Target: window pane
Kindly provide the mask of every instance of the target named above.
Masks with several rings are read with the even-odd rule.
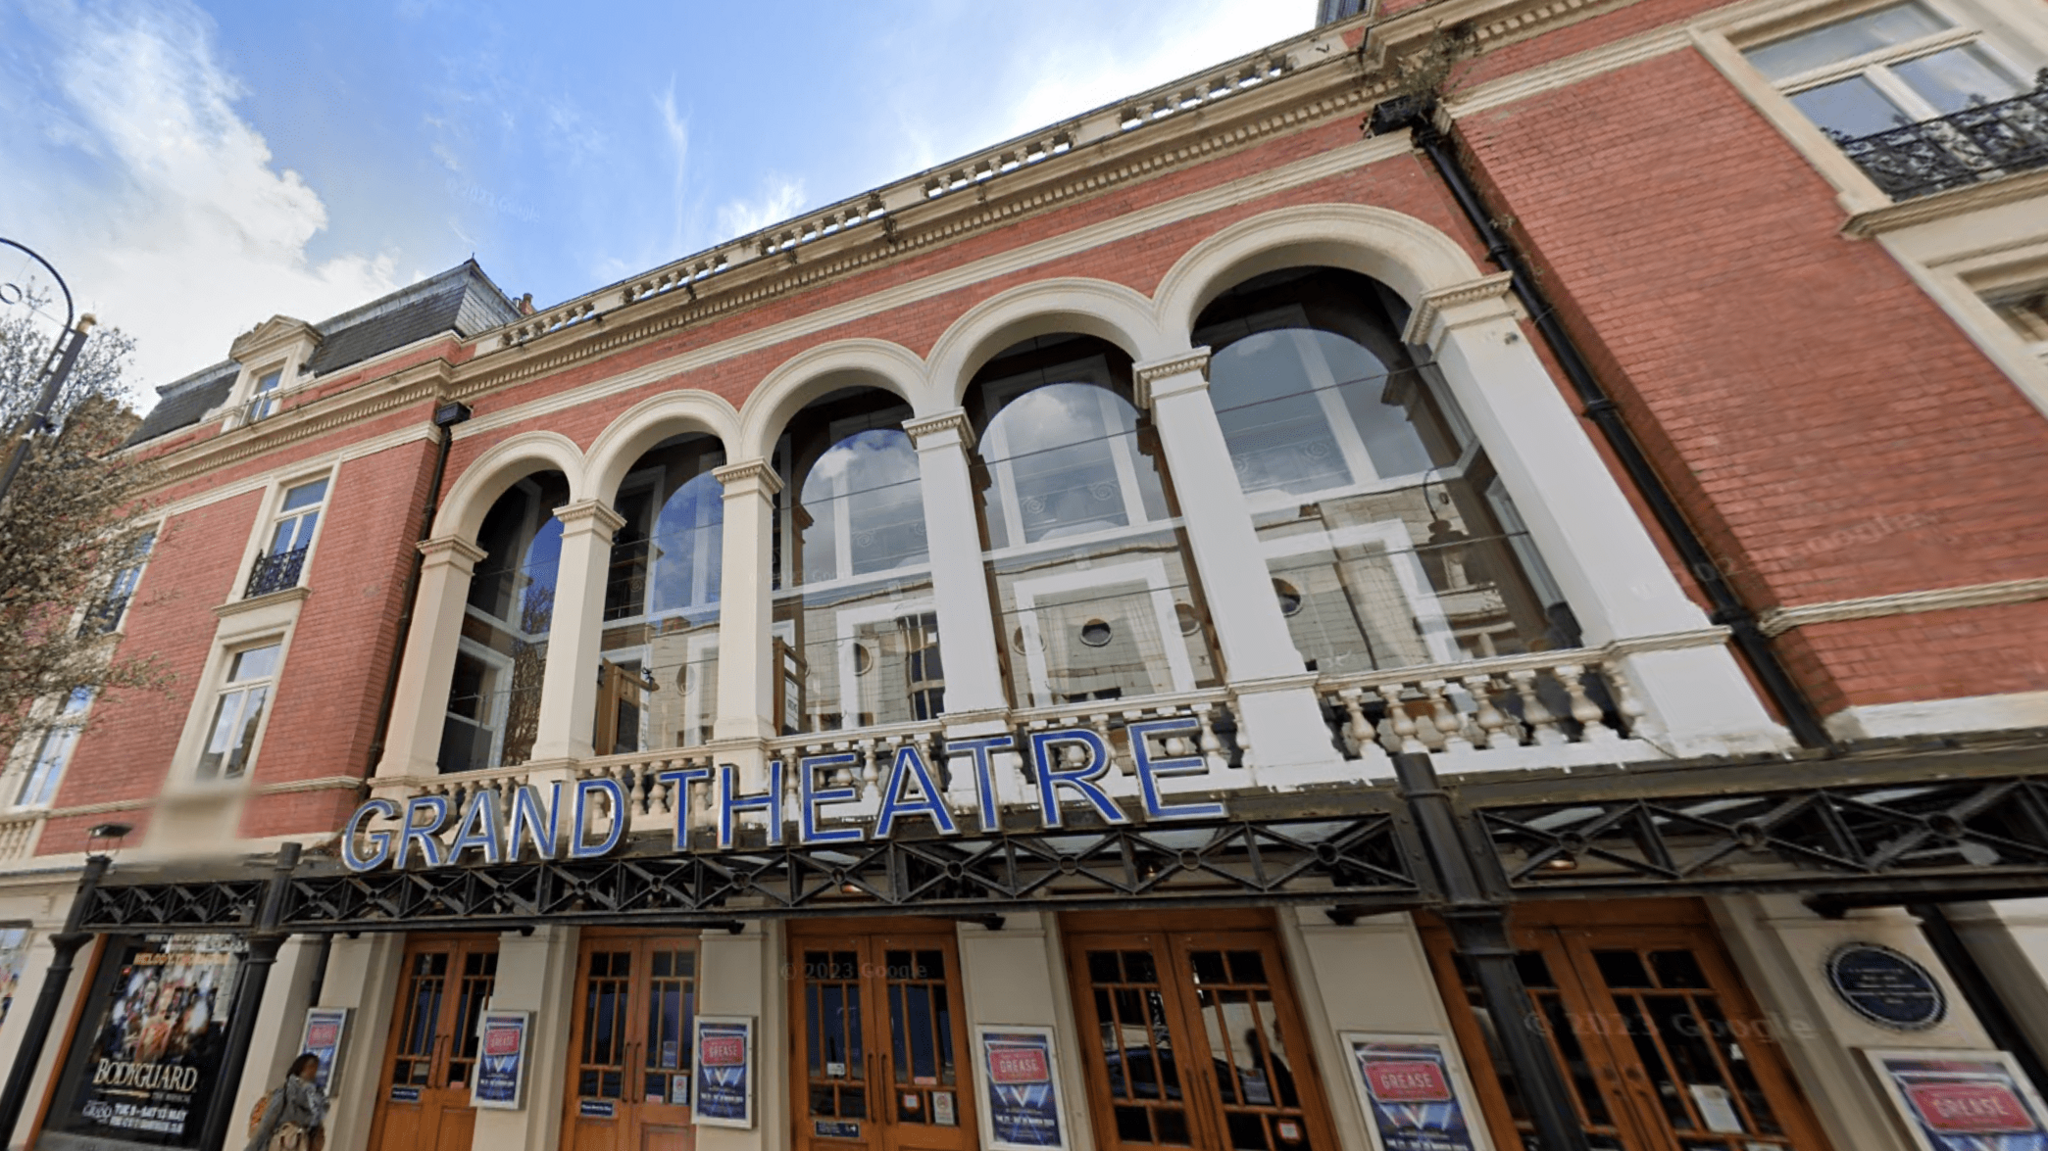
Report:
[[[1824,129],[1852,138],[1867,136],[1912,123],[1912,119],[1860,75],[1790,95],[1791,102],[1815,124]]]
[[[319,503],[324,497],[328,481],[322,479],[290,489],[286,494],[282,509],[288,512]]]
[[[256,392],[261,393],[275,390],[280,384],[282,372],[278,370],[266,374],[260,378],[255,387]]]
[[[93,695],[93,689],[81,686],[73,689],[59,713],[63,716],[72,716],[82,713],[91,702]]]
[[[1751,63],[1771,79],[1782,79],[1935,33],[1951,26],[1949,21],[1915,2],[1880,9],[1797,35],[1745,52]]]
[[[232,749],[244,696],[243,692],[235,691],[224,694],[219,701],[208,741],[199,766],[200,778],[210,778],[218,774]]]
[[[229,677],[231,682],[267,677],[274,673],[280,645],[272,644],[238,653],[234,658]]]
[[[1983,104],[1999,102],[2017,95],[2024,89],[1975,44],[1938,52],[1893,66],[1893,71],[1945,115]]]
[[[258,687],[249,691],[241,719],[239,730],[234,733],[235,744],[232,752],[222,766],[222,775],[229,777],[237,776],[243,773],[267,697],[268,687]]]
[[[77,727],[65,726],[53,729],[45,735],[37,757],[17,801],[19,806],[39,806],[49,803],[53,799],[57,784],[79,735]]]

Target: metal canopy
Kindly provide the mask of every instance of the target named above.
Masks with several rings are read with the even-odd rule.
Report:
[[[912,914],[975,918],[1008,912],[1294,903],[1333,906],[1341,917],[1444,905],[1409,808],[1390,788],[1243,797],[1234,819],[914,838],[843,845],[790,845],[676,853],[651,838],[607,858],[355,874],[331,860],[309,860],[292,872],[279,927],[295,933],[464,928],[504,931],[537,923],[725,925],[747,918]],[[1489,897],[1503,902],[1783,892],[1823,907],[2048,894],[2048,744],[2022,748],[1858,759],[1772,760],[1453,779],[1444,784],[1461,840]],[[86,930],[238,930],[253,924],[268,860],[213,878],[113,874],[92,893]]]

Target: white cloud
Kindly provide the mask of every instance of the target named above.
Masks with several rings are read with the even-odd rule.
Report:
[[[265,140],[234,109],[244,91],[216,58],[211,20],[183,0],[109,7],[52,5],[32,15],[48,39],[46,64],[34,79],[33,109],[0,104],[0,150],[10,157],[0,168],[0,203],[9,204],[9,233],[40,249],[63,271],[83,309],[125,329],[138,340],[135,380],[144,404],[154,399],[147,389],[223,359],[235,335],[279,311],[314,322],[395,288],[394,254],[345,254],[315,265],[306,255],[307,244],[328,222],[320,196],[294,171],[277,169]]]
[[[668,87],[657,105],[673,155],[672,220],[670,248],[679,251],[683,245],[685,196],[688,172],[689,128],[687,117],[678,113],[675,100],[675,77],[671,75]]]
[[[760,197],[753,199],[735,199],[719,207],[717,211],[717,229],[721,239],[736,238],[790,218],[807,204],[804,180],[771,175],[765,180],[766,188]]]

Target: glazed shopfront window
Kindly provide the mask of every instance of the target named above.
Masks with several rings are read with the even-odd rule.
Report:
[[[1397,337],[1406,306],[1370,279],[1335,270],[1292,270],[1259,277],[1223,294],[1202,314],[1195,341],[1212,347],[1210,392],[1242,491],[1250,504],[1275,591],[1295,644],[1312,669],[1335,674],[1491,657],[1577,644],[1576,630],[1509,497],[1430,364],[1416,359]]]
[[[965,405],[979,432],[974,470],[984,537],[986,570],[997,597],[997,620],[1014,706],[1035,707],[1192,691],[1220,683],[1212,637],[1154,430],[1131,404],[1130,358],[1097,339],[1046,336],[1012,347],[982,370],[968,391]]]

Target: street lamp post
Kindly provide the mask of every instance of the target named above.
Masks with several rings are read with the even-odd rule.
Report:
[[[42,384],[36,405],[13,429],[8,457],[0,476],[0,504],[4,502],[13,481],[28,455],[33,436],[51,427],[50,413],[83,348],[90,328],[96,320],[90,315],[77,319],[69,287],[48,261],[23,244],[0,236],[0,243],[19,250],[35,260],[50,274],[63,294],[67,313],[63,329],[42,372]]]

